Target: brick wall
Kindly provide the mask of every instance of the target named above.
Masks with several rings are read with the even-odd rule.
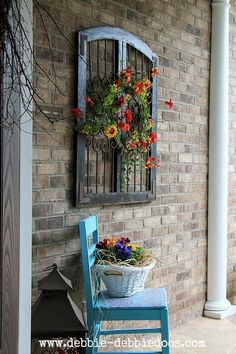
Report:
[[[232,5],[230,11],[230,52],[229,93],[229,180],[228,185],[229,189],[228,193],[229,197],[228,202],[228,265],[227,269],[228,273],[227,275],[228,279],[227,289],[228,293],[228,298],[235,303],[236,297],[236,171],[235,167],[236,161],[235,157],[236,149],[236,125],[235,121],[236,105],[236,55],[234,50],[236,39],[236,6]]]
[[[211,9],[210,1],[204,0],[144,0],[116,1],[106,0],[68,0],[41,1],[56,20],[61,31],[73,42],[76,30],[107,24],[123,28],[142,38],[160,57],[159,103],[158,122],[159,136],[158,149],[160,153],[161,163],[157,178],[157,201],[146,204],[121,205],[74,208],[72,203],[74,191],[73,183],[74,157],[74,141],[69,119],[60,120],[54,124],[49,123],[41,114],[36,115],[34,127],[33,204],[33,301],[37,295],[37,280],[45,275],[44,269],[55,261],[74,281],[76,290],[80,290],[82,286],[77,227],[79,221],[89,214],[95,213],[99,215],[101,236],[124,233],[136,240],[143,239],[161,261],[153,272],[149,279],[149,286],[167,286],[170,306],[170,318],[172,325],[178,325],[202,314],[206,293],[206,239],[207,217],[207,173],[209,60],[210,50],[209,46]],[[34,78],[36,90],[44,101],[39,103],[45,111],[51,111],[53,117],[69,117],[74,103],[74,88],[75,80],[74,55],[71,47],[48,16],[43,16],[50,41],[55,63],[53,68],[50,59],[50,47],[38,10],[34,11],[34,38],[36,59],[41,68],[36,68]],[[52,76],[55,68],[57,76],[57,83],[64,95],[57,95],[51,82],[44,76],[43,69]],[[167,109],[164,100],[173,98],[174,107],[171,111]]]

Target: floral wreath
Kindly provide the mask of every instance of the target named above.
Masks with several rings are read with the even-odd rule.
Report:
[[[156,142],[158,138],[156,133],[152,130],[154,126],[154,121],[150,114],[151,93],[152,83],[149,79],[143,78],[138,74],[134,74],[130,66],[120,72],[115,80],[109,85],[103,98],[97,100],[88,96],[84,97],[86,104],[86,119],[80,108],[74,108],[72,111],[74,118],[78,120],[78,131],[82,134],[92,136],[102,136],[114,142],[124,157],[125,164],[130,167],[136,163],[140,163],[140,161],[144,163],[145,168],[159,167],[159,160],[155,157],[150,155],[151,146]],[[151,78],[157,76],[159,72],[156,67],[151,67]]]

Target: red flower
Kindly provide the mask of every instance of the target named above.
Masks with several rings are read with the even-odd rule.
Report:
[[[118,124],[119,128],[121,128],[122,131],[125,132],[129,131],[130,127],[131,126],[127,123],[125,123],[120,120]]]
[[[155,143],[156,142],[158,138],[157,139],[157,134],[153,132],[150,132],[149,136],[149,140],[151,144]]]
[[[97,244],[96,243],[96,248],[101,249],[107,249],[108,247],[108,245],[109,239],[105,239],[101,241]]]
[[[145,168],[149,168],[160,167],[160,163],[158,159],[155,157],[150,157],[148,158],[147,159],[145,164]]]
[[[61,354],[66,354],[66,351],[62,350],[63,349],[58,349],[58,353]]]
[[[129,142],[127,145],[128,148],[137,148],[137,144],[139,143],[136,142]]]
[[[114,105],[118,108],[119,108],[124,104],[125,100],[124,96],[120,96],[122,97],[119,97],[116,104]]]
[[[147,142],[141,141],[140,144],[143,149],[145,149],[147,146]]]
[[[144,88],[143,82],[139,81],[137,81],[134,85],[135,93],[137,94],[141,94]]]
[[[127,122],[130,123],[132,123],[133,117],[131,111],[128,109],[124,111],[124,117],[125,117]]]
[[[167,100],[165,101],[166,105],[168,105],[171,110],[173,106],[173,102],[172,99]]]
[[[129,244],[130,243],[130,239],[126,237],[123,236],[119,238],[118,241],[123,244]]]
[[[78,108],[73,108],[72,111],[72,113],[75,119],[77,119],[81,118],[81,115],[82,111]]]
[[[93,100],[88,96],[85,96],[84,98],[86,103],[88,103],[92,106],[96,105],[95,104]]]
[[[117,87],[119,87],[121,83],[121,81],[119,80],[115,80],[115,82],[114,82]]]

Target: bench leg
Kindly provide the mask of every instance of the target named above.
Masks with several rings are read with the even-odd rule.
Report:
[[[169,326],[168,313],[168,309],[166,308],[162,310],[161,311],[161,334],[163,346],[162,347],[162,353],[165,354],[170,354],[169,341]]]
[[[100,321],[97,321],[95,325],[95,332],[94,341],[95,339],[98,344],[99,340],[99,339],[101,327]],[[95,346],[93,352],[93,353],[97,353],[99,348],[97,347],[99,346]]]
[[[91,321],[90,322],[88,318],[87,323],[88,329],[88,333],[87,337],[90,341],[94,341],[95,333],[95,322]],[[86,347],[86,354],[93,354],[94,350],[94,349],[91,345]]]
[[[95,344],[99,342],[100,326],[100,321],[96,322],[92,321],[88,321],[88,337],[90,341],[91,341]],[[86,347],[86,354],[93,354],[98,352],[98,346],[91,346],[91,342],[90,345]]]

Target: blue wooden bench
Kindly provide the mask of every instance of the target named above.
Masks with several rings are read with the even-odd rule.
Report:
[[[169,341],[168,311],[166,289],[162,288],[148,288],[130,297],[118,298],[112,298],[107,295],[105,291],[100,290],[100,279],[96,276],[94,282],[92,269],[95,263],[95,257],[96,245],[99,241],[98,226],[98,220],[97,216],[90,216],[80,222],[79,226],[81,245],[85,289],[87,309],[87,322],[89,337],[94,342],[98,341],[100,335],[129,334],[161,333],[161,340],[163,341],[162,352],[158,351],[144,352],[150,354],[158,353],[169,354],[170,350],[168,345]],[[149,320],[160,320],[160,327],[148,328],[133,328],[111,329],[106,330],[101,328],[101,321],[121,321]],[[98,351],[98,347],[87,347],[87,353],[92,354]],[[108,354],[113,354],[113,352],[104,352]],[[139,352],[131,352],[135,354]]]

